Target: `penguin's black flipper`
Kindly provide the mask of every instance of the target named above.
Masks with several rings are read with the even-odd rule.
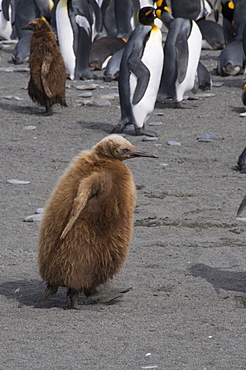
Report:
[[[143,97],[146,90],[147,89],[150,77],[150,73],[148,69],[145,65],[145,64],[140,61],[136,58],[136,54],[135,56],[133,52],[132,54],[129,58],[128,63],[129,70],[136,76],[137,80],[137,85],[135,90],[134,93],[132,101],[133,104],[138,104],[139,102]]]
[[[187,71],[189,57],[189,53],[187,41],[187,35],[188,27],[186,31],[186,29],[182,29],[183,28],[182,26],[181,30],[178,35],[175,45],[177,56],[178,74],[177,79],[178,77],[178,82],[181,84],[185,78]],[[190,23],[192,22],[188,21],[190,25]],[[189,26],[192,27],[192,26],[193,25]],[[186,25],[187,27],[187,22]]]
[[[9,21],[10,20],[9,9],[10,4],[11,0],[3,0],[2,3],[2,12],[4,17],[6,21]]]

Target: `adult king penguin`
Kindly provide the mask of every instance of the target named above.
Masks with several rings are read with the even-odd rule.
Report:
[[[119,79],[119,92],[121,111],[121,118],[119,122],[112,130],[113,133],[122,133],[126,125],[133,124],[135,129],[135,135],[141,135],[156,136],[157,134],[153,132],[145,130],[145,123],[153,110],[155,103],[160,81],[163,63],[163,58],[162,37],[160,29],[154,24],[155,14],[155,8],[147,6],[140,9],[137,14],[137,18],[141,25],[139,25],[133,30],[125,47],[120,66]]]
[[[61,51],[70,80],[77,79],[91,79],[96,78],[96,75],[91,72],[89,68],[89,61],[92,39],[92,25],[93,23],[92,12],[87,1],[71,0],[59,0],[56,9],[56,24],[58,37]]]
[[[157,5],[156,14],[163,22],[168,29],[168,32],[164,48],[164,62],[161,80],[157,98],[157,102],[164,103],[166,99],[173,99],[176,108],[181,108],[185,107],[181,103],[185,93],[191,90],[196,91],[198,84],[197,70],[202,46],[202,35],[195,21],[189,19],[179,18],[173,18],[167,5],[165,0],[156,1]]]

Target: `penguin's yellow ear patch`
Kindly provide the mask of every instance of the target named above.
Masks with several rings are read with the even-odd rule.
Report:
[[[127,42],[128,41],[124,38],[121,38],[126,44]]]
[[[43,16],[41,16],[39,17],[43,20],[45,20],[47,19]]]
[[[243,86],[243,89],[246,90],[246,82]]]
[[[234,7],[234,3],[235,2],[231,1],[228,3],[228,7],[231,9],[234,9],[235,5]]]
[[[156,13],[157,18],[161,19],[161,10],[160,9],[156,9],[155,13]]]
[[[171,13],[171,12],[168,6],[165,6],[164,9],[166,11],[170,13]]]

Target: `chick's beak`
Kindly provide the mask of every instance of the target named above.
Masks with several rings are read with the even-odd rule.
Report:
[[[131,151],[129,154],[129,155],[131,158],[138,157],[144,157],[157,158],[159,157],[155,155],[150,153],[136,150],[137,151]]]
[[[30,30],[29,25],[29,24],[23,27],[20,27],[21,30]]]

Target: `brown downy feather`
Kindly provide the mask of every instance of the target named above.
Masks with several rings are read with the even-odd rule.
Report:
[[[45,299],[56,292],[59,286],[64,286],[68,288],[68,295],[69,299],[80,292],[88,295],[94,292],[97,287],[113,277],[119,270],[126,259],[131,238],[136,194],[132,173],[123,162],[123,160],[139,156],[153,156],[135,149],[129,142],[118,135],[111,135],[100,142],[90,151],[83,151],[73,161],[59,181],[46,205],[40,228],[39,242],[38,261],[41,276],[48,286],[44,295]]]
[[[65,97],[66,81],[66,71],[63,59],[57,41],[56,37],[47,21],[43,19],[36,19],[27,25],[26,29],[33,31],[30,41],[30,55],[29,59],[30,73],[30,78],[28,86],[28,91],[29,95],[33,101],[46,108],[46,113],[51,114],[52,112],[52,106],[55,104],[59,104],[63,106],[67,106]]]

